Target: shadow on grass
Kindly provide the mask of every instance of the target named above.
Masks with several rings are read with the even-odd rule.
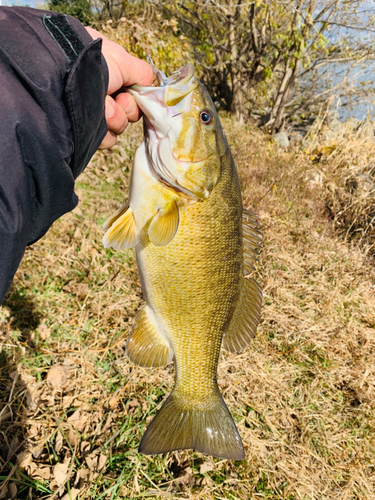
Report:
[[[37,310],[32,298],[25,289],[16,287],[15,285],[12,285],[9,290],[3,302],[3,306],[9,308],[10,312],[9,321],[13,329],[19,329],[25,336],[40,325],[41,315]]]
[[[22,355],[21,345],[26,342],[31,348],[35,348],[30,334],[40,325],[41,315],[37,310],[32,296],[23,288],[12,285],[3,302],[2,309],[5,314],[0,320],[0,498],[27,498],[27,491],[22,489],[23,477],[17,472],[16,461],[24,449],[25,433],[23,422],[24,418],[23,411],[27,397],[27,390],[17,371],[17,365]]]

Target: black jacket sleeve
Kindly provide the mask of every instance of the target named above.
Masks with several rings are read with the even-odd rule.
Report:
[[[26,247],[42,237],[56,219],[76,206],[79,200],[74,192],[74,180],[82,172],[107,132],[104,116],[104,103],[108,82],[107,66],[101,54],[101,40],[93,41],[83,26],[73,17],[29,8],[15,7],[0,7],[0,305],[12,280]]]

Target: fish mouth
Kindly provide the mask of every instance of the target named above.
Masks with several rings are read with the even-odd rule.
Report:
[[[174,72],[168,77],[167,77],[153,65],[154,77],[153,81],[155,85],[151,86],[143,86],[135,84],[127,88],[128,91],[134,91],[138,93],[143,94],[150,92],[155,92],[156,89],[173,89],[173,91],[178,91],[184,96],[191,92],[198,84],[195,75],[195,68],[193,64],[189,63],[189,64]]]
[[[157,76],[157,81],[163,80],[160,86],[143,86],[136,84],[127,88],[127,91],[132,94],[141,110],[152,122],[157,120],[153,117],[155,104],[163,108],[169,118],[179,116],[184,110],[187,103],[182,103],[188,95],[192,93],[198,86],[198,82],[195,76],[195,69],[193,64],[188,64],[181,69],[173,73],[168,77],[158,70],[154,69],[154,75],[155,71],[162,74]]]
[[[189,198],[193,201],[204,200],[210,195],[210,191],[204,187],[196,185],[188,178],[188,171],[194,171],[203,167],[208,159],[201,159],[197,161],[193,161],[186,157],[178,158],[173,153],[170,136],[174,124],[171,120],[179,116],[190,108],[191,101],[190,97],[192,93],[198,86],[198,82],[195,76],[195,69],[193,64],[188,64],[168,77],[154,67],[154,82],[159,86],[147,86],[133,85],[126,90],[133,95],[138,105],[144,114],[145,141],[151,168],[153,173],[158,180],[183,196]],[[181,185],[183,181],[187,182],[188,186]]]

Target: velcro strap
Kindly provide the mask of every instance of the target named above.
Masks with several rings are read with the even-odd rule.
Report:
[[[44,15],[42,19],[45,27],[52,37],[57,43],[70,61],[74,62],[85,47],[81,39],[77,33],[72,27],[66,15],[62,14],[54,14],[50,15]]]

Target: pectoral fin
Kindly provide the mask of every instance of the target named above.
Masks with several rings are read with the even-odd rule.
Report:
[[[257,282],[251,278],[243,278],[243,285],[238,303],[228,330],[223,337],[223,346],[227,351],[238,353],[244,349],[255,335],[256,329],[259,323],[262,299],[262,292]]]
[[[106,231],[112,226],[114,222],[122,216],[127,211],[129,207],[128,203],[126,203],[120,207],[116,212],[105,221],[102,227],[103,230]]]
[[[133,210],[129,207],[125,212],[125,207],[124,207],[118,211],[105,223],[104,227],[108,229],[103,238],[103,244],[106,249],[111,247],[117,250],[134,247],[138,243],[139,239],[136,229],[136,225]]]
[[[148,231],[150,241],[156,246],[167,246],[173,238],[178,228],[179,222],[179,212],[175,201],[170,202],[164,209],[160,209],[151,222]]]
[[[156,324],[148,310],[147,306],[144,306],[139,312],[135,320],[131,334],[126,346],[126,352],[130,360],[135,364],[146,367],[151,367],[164,366],[172,360],[173,356],[173,352],[168,342],[163,335],[159,332]]]

